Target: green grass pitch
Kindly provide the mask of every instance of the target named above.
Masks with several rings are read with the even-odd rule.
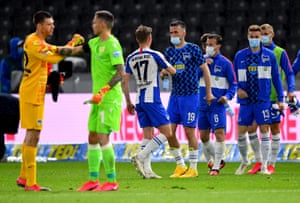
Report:
[[[235,176],[234,173],[240,163],[227,163],[226,167],[221,170],[220,176],[216,177],[209,176],[206,164],[202,162],[198,164],[199,177],[190,179],[172,179],[168,177],[173,171],[175,167],[175,163],[165,162],[157,162],[152,164],[154,171],[164,178],[157,180],[145,180],[140,177],[131,163],[117,163],[117,174],[120,187],[118,191],[114,192],[76,192],[76,189],[88,178],[87,166],[87,162],[49,162],[47,163],[38,163],[38,181],[40,185],[50,187],[53,192],[26,192],[21,188],[16,186],[15,181],[19,173],[20,163],[0,163],[0,203],[26,202],[31,203],[37,202],[42,203],[54,203],[58,202],[69,203],[75,202],[94,203],[92,202],[103,203],[132,203],[137,202],[142,203],[171,202],[186,203],[190,202],[217,203],[234,203],[238,202],[247,203],[251,203],[300,202],[300,163],[296,162],[281,162],[277,163],[275,174],[271,176],[261,175],[247,175]],[[105,181],[102,167],[101,172],[100,181]]]

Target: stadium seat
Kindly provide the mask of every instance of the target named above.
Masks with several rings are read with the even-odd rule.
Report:
[[[229,26],[229,25],[223,28],[223,32],[221,33],[223,38],[231,41],[234,40],[238,40],[240,37],[242,32],[243,34],[244,32],[244,30],[242,26],[234,26],[234,24]]]
[[[287,52],[291,61],[293,61],[295,58],[297,54],[298,50],[300,50],[300,44],[299,37],[295,38],[289,38],[289,41],[285,49],[286,49]]]
[[[237,11],[237,10],[241,11],[245,11],[249,9],[249,6],[250,2],[246,0],[238,0],[240,1],[232,0],[227,0],[226,7],[229,12],[232,11]]]
[[[249,10],[247,11],[248,17],[248,23],[251,24],[256,24],[260,25],[261,24],[266,23],[266,17],[268,14],[266,11],[262,10]]]
[[[205,0],[204,3],[205,9],[206,11],[215,12],[224,12],[226,8],[225,4],[223,3],[226,1],[222,0],[215,0],[213,1],[209,0]]]
[[[289,16],[286,10],[284,9],[274,9],[268,13],[266,21],[267,22],[271,24],[288,24]]]
[[[271,4],[270,0],[264,0],[256,1],[252,0],[251,4],[250,8],[251,6],[251,10],[257,9],[258,10],[269,10],[269,9],[271,5],[269,4]]]
[[[227,26],[231,26],[233,25],[237,27],[243,27],[248,23],[247,18],[246,12],[238,10],[234,11],[230,11],[226,12],[225,17],[226,20],[225,21],[224,25],[222,27],[226,28]]]
[[[235,54],[237,50],[237,43],[232,41],[228,41],[228,42],[223,44],[221,49],[221,53],[225,56],[231,60],[233,59]]]

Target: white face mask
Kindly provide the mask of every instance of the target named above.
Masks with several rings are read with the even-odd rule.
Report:
[[[260,43],[261,39],[257,38],[250,38],[248,39],[250,48],[256,48],[260,46]]]
[[[210,56],[214,56],[216,52],[215,53],[215,48],[212,46],[206,46],[206,54],[208,54]]]
[[[178,37],[172,37],[171,36],[170,41],[173,45],[179,45],[181,43],[181,39]]]
[[[261,41],[262,43],[267,45],[270,44],[271,41],[269,36],[267,35],[263,36],[262,35]]]

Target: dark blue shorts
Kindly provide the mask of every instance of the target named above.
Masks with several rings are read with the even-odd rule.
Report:
[[[136,110],[138,118],[139,123],[141,128],[150,127],[155,126],[153,127],[158,127],[162,125],[168,124],[170,123],[168,114],[163,105],[161,104],[163,103],[144,103],[140,104],[137,104],[136,106]]]
[[[256,120],[257,124],[260,125],[266,124],[270,124],[272,120],[271,119],[271,111],[270,113],[271,107],[271,103],[260,103],[258,104],[251,104],[243,105],[241,104],[240,106],[238,118],[238,125],[247,126],[252,125],[253,121]]]
[[[170,119],[171,123],[177,124],[181,124],[186,127],[190,127],[195,128],[197,123],[198,114],[199,106],[199,96],[197,93],[196,95],[184,96],[170,96],[169,102],[167,110],[170,116]]]
[[[218,104],[220,105],[215,105],[211,108],[208,109],[210,110],[200,110],[198,118],[198,126],[199,130],[206,130],[211,129],[214,133],[215,129],[222,128],[224,128],[226,132],[226,112],[225,108],[223,104]]]

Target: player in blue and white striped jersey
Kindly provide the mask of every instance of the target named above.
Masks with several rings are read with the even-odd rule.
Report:
[[[217,34],[208,34],[206,42],[206,53],[205,58],[209,60],[208,66],[210,70],[211,76],[212,93],[216,99],[212,101],[211,105],[208,105],[205,98],[206,94],[206,90],[204,80],[201,72],[200,85],[200,111],[198,121],[198,127],[200,131],[203,152],[208,162],[208,166],[210,170],[209,174],[213,176],[219,175],[219,170],[225,166],[225,163],[223,159],[225,151],[226,116],[226,108],[227,102],[233,98],[236,92],[237,84],[236,78],[232,63],[224,56],[219,52],[222,44],[222,37]],[[215,133],[216,139],[215,148],[209,140],[211,131]]]
[[[152,41],[152,28],[141,24],[136,31],[136,39],[139,45],[139,48],[128,56],[126,62],[126,73],[123,77],[123,91],[126,99],[127,109],[130,114],[134,114],[136,109],[139,123],[142,129],[143,127],[144,138],[141,145],[142,150],[133,157],[132,160],[135,165],[138,172],[145,178],[162,178],[154,173],[151,168],[151,153],[172,136],[169,117],[161,101],[159,83],[159,73],[161,68],[174,75],[177,71],[169,64],[161,53],[150,48]],[[129,93],[129,87],[128,83],[131,75],[133,75],[137,84],[136,107],[132,104]],[[161,134],[160,134],[153,138],[153,127],[157,127]],[[176,147],[170,143],[169,143],[171,147]]]

